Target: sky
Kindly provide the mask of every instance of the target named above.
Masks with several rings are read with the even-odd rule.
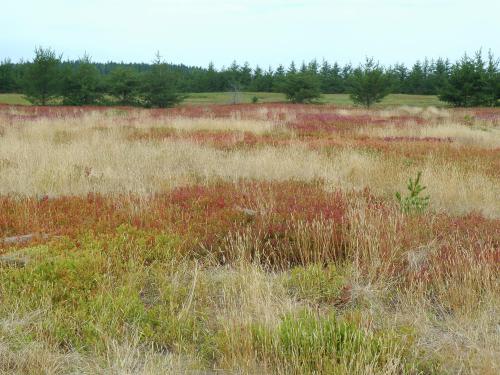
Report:
[[[157,50],[167,62],[206,67],[211,60],[217,67],[228,66],[234,60],[264,67],[289,64],[293,60],[297,63],[314,59],[357,64],[369,55],[385,65],[401,62],[410,65],[418,59],[444,57],[454,61],[466,52],[472,53],[481,47],[485,52],[490,49],[498,58],[500,54],[500,0],[374,0],[243,0],[239,1],[219,0],[28,0],[19,1],[0,0],[0,59],[10,58],[14,61],[31,59],[36,46],[51,47],[63,55],[63,59],[76,59],[87,53],[95,61],[151,62]]]

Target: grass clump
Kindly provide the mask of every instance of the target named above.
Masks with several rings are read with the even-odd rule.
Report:
[[[256,326],[253,331],[254,340],[258,352],[264,362],[273,369],[273,373],[288,374],[316,374],[389,373],[403,373],[408,372],[412,365],[407,363],[397,342],[387,334],[381,334],[377,335],[363,331],[352,323],[338,319],[333,312],[325,316],[318,316],[309,310],[304,310],[297,315],[286,314],[277,327],[272,329],[261,326]]]
[[[337,302],[342,292],[342,289],[345,284],[345,279],[344,272],[338,269],[333,263],[325,267],[320,264],[310,264],[312,265],[294,267],[287,275],[284,284],[292,296],[300,300],[304,300],[314,304],[331,303]]]

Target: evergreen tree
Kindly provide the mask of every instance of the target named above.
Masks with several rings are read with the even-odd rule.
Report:
[[[268,70],[264,73],[263,80],[262,90],[260,91],[269,92],[273,91],[274,83],[274,72],[271,66],[269,66]]]
[[[378,63],[375,63],[373,58],[367,58],[365,63],[356,69],[354,71],[349,81],[349,91],[351,99],[357,104],[361,104],[368,108],[375,103],[380,102],[390,91],[390,78],[379,65]]]
[[[353,73],[353,68],[351,64],[349,63],[342,68],[341,75],[342,79],[344,82],[348,82],[351,77]]]
[[[60,90],[61,82],[60,67],[61,57],[56,55],[55,51],[49,48],[45,49],[39,46],[35,50],[35,56],[32,62],[27,65],[22,82],[23,93],[32,104],[47,105],[49,101],[57,96]]]
[[[307,72],[305,73],[288,74],[284,83],[283,90],[288,100],[294,103],[309,103],[321,97],[321,93],[320,82],[317,76]]]
[[[499,69],[500,61],[494,57],[491,51],[489,51],[488,56],[488,62],[485,73],[486,77],[486,84],[485,91],[486,105],[491,106],[496,106],[500,105],[500,73]]]
[[[392,85],[394,92],[401,93],[409,93],[407,82],[408,77],[409,73],[405,65],[403,64],[396,63],[393,67],[388,70],[387,74],[391,77]]]
[[[423,67],[421,62],[418,60],[413,66],[408,76],[408,93],[415,94],[424,94],[425,85],[424,80],[425,82],[425,76]]]
[[[216,70],[214,65],[212,61],[209,64],[208,70],[206,74],[207,86],[206,91],[211,92],[221,91],[223,90],[220,75]]]
[[[299,72],[301,73],[305,73],[309,72],[308,67],[305,62],[306,61],[303,61],[300,68]]]
[[[262,89],[263,85],[263,72],[261,68],[257,65],[257,66],[254,71],[252,77],[252,82],[250,86],[251,91],[263,91]]]
[[[151,70],[145,73],[142,94],[143,92],[144,102],[147,107],[151,107],[164,108],[173,106],[181,102],[185,98],[177,93],[173,84],[173,78],[168,69],[167,64],[162,61],[159,52],[158,52],[153,63]]]
[[[344,91],[344,85],[343,80],[341,76],[341,71],[340,67],[337,62],[332,66],[325,60],[324,60],[320,69],[319,74],[320,79],[321,83],[321,89],[323,93],[340,93]]]
[[[78,60],[78,64],[74,69],[69,66],[65,67],[63,76],[61,93],[63,98],[63,104],[68,105],[88,105],[97,104],[102,97],[101,88],[101,78],[99,70],[92,64],[89,56],[85,55],[80,59]]]
[[[426,57],[424,60],[422,67],[423,78],[422,87],[420,94],[427,95],[433,94],[434,90],[432,82],[432,73],[434,70],[435,65],[433,61],[428,61],[430,60]]]
[[[454,64],[451,69],[450,75],[448,80],[442,89],[439,96],[440,100],[447,102],[455,106],[469,107],[472,106],[491,105],[492,103],[489,93],[487,75],[484,62],[481,55],[481,51],[476,53],[475,58],[471,58],[465,54],[462,59]]]
[[[432,94],[438,93],[446,84],[450,71],[450,66],[449,61],[440,58],[436,61],[431,77]]]
[[[271,67],[265,72],[258,66],[257,66],[253,73],[252,82],[249,87],[251,91],[264,92],[268,92],[272,91],[273,85],[273,71]]]
[[[313,59],[307,66],[307,72],[308,72],[315,75],[318,74],[319,69],[319,65],[316,59]]]
[[[252,70],[249,63],[245,62],[243,66],[240,68],[239,73],[239,81],[241,85],[245,88],[249,86],[251,82],[252,78]]]
[[[16,89],[15,75],[14,66],[10,59],[6,59],[0,62],[0,93],[7,93],[12,92]]]
[[[286,77],[286,73],[285,69],[283,65],[279,65],[276,70],[273,76],[272,89],[273,92],[281,92],[283,91],[283,87]]]
[[[229,68],[226,72],[227,86],[229,89],[234,90],[236,87],[239,91],[242,87],[242,78],[241,69],[239,65],[238,65],[236,61],[233,61],[233,62]]]
[[[127,67],[118,67],[110,72],[108,80],[108,90],[110,94],[117,98],[120,104],[130,105],[136,102],[140,86],[139,75],[135,70]]]

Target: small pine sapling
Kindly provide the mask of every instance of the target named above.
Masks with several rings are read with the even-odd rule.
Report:
[[[427,209],[429,205],[430,196],[422,196],[421,193],[427,188],[421,185],[420,182],[422,172],[418,172],[416,179],[410,178],[407,187],[409,195],[403,198],[399,192],[396,193],[396,197],[399,203],[400,207],[403,212],[407,214],[412,213],[421,213]]]

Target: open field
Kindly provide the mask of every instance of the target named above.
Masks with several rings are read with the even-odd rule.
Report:
[[[26,100],[22,94],[14,94],[0,93],[0,104],[15,105],[30,105],[29,101]]]
[[[372,110],[326,105],[248,104],[232,106],[203,104],[204,99],[223,102],[223,96],[199,94],[190,105],[167,110],[117,108],[0,106],[0,373],[211,374],[497,374],[500,370],[500,109],[455,109],[385,105]],[[406,184],[420,172],[430,206],[417,207],[411,199],[400,205],[394,193],[407,196]],[[388,96],[391,104],[403,104],[406,97]]]
[[[376,107],[382,107],[403,105],[418,106],[424,107],[431,106],[442,107],[446,104],[439,101],[437,97],[432,95],[420,95],[390,94]],[[213,93],[190,93],[183,103],[185,105],[231,104],[233,100],[233,94],[225,92],[217,92]],[[244,103],[251,103],[253,97],[256,96],[260,103],[285,102],[285,98],[284,94],[276,93],[254,92],[243,92],[238,95],[239,102]],[[319,102],[326,104],[353,106],[348,94],[324,94]],[[29,102],[20,94],[0,94],[0,104],[10,104],[29,105]]]
[[[432,95],[417,95],[395,94],[390,94],[376,107],[382,107],[402,105],[421,106],[436,106],[441,107],[447,105],[439,101],[437,97]],[[183,104],[229,104],[233,98],[233,93],[194,93],[189,95]],[[284,94],[277,93],[247,92],[243,92],[239,94],[239,99],[241,103],[250,103],[255,95],[261,103],[280,102],[284,102],[286,99]],[[352,106],[353,104],[348,94],[323,94],[319,102],[325,104]]]

